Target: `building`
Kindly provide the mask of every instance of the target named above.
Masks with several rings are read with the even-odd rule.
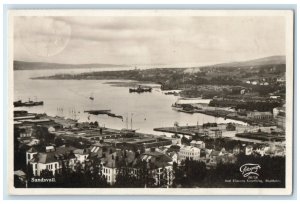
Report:
[[[238,155],[240,152],[240,148],[237,144],[235,147],[234,145],[233,152],[234,155]]]
[[[278,95],[272,95],[271,94],[270,99],[280,99],[282,97]]]
[[[245,155],[251,155],[253,152],[253,146],[251,145],[247,145],[245,148]]]
[[[283,107],[275,107],[277,108],[273,108],[273,117],[276,118],[280,112],[285,112],[285,108]]]
[[[172,160],[172,162],[180,163],[179,162],[179,154],[177,152],[173,151],[174,152],[169,152],[168,155]]]
[[[280,112],[277,117],[277,126],[282,129],[285,130],[286,123],[286,119],[285,112]]]
[[[208,130],[204,130],[203,132],[205,137],[206,136],[215,138],[219,138],[222,137],[222,130],[218,129],[210,129]]]
[[[78,160],[81,164],[85,162],[84,161],[88,158],[89,154],[89,151],[86,149],[77,149],[73,151],[74,155],[75,155],[77,162]]]
[[[256,81],[252,81],[251,84],[253,85],[257,85],[259,83]]]
[[[273,115],[277,122],[277,126],[282,129],[285,130],[286,118],[286,116],[285,107],[276,107],[278,108],[274,108],[273,111]]]
[[[28,137],[32,137],[33,130],[32,126],[27,126],[23,125],[18,127],[20,136],[21,138]]]
[[[192,140],[194,141],[191,141],[190,145],[194,147],[196,147],[200,149],[204,149],[205,147],[205,143],[202,141],[198,141]]]
[[[264,155],[268,154],[269,150],[270,150],[270,146],[266,144],[261,144],[263,145],[258,146],[255,151],[257,153],[261,155],[262,156],[266,156]]]
[[[206,155],[206,159],[205,161],[208,169],[210,168],[214,168],[216,167],[218,163],[227,163],[232,162],[232,156],[230,157],[227,156],[230,155],[226,152],[225,148],[223,148],[219,151],[215,150],[208,150]]]
[[[196,147],[190,146],[184,146],[180,148],[179,155],[180,160],[191,159],[195,160],[199,160],[200,158],[200,149]]]
[[[286,79],[285,81],[285,77],[280,77],[275,80],[280,83],[285,83]]]
[[[117,157],[116,152],[113,153],[108,155],[105,155],[105,157],[101,159],[102,167],[102,173],[106,179],[108,184],[112,185],[116,182],[117,170],[120,167],[118,158]]]
[[[146,161],[149,165],[148,164],[148,168],[151,172],[151,176],[152,175],[155,181],[154,185],[159,186],[171,186],[173,182],[174,178],[173,171],[173,163],[172,158],[165,154],[158,152],[153,149],[150,150],[152,151],[142,154],[140,158],[142,162],[143,161]]]
[[[101,158],[102,169],[102,173],[105,177],[108,183],[111,185],[115,184],[118,172],[119,174],[124,168],[129,171],[130,171],[133,176],[138,176],[138,172],[144,168],[141,162],[146,162],[146,168],[148,169],[149,175],[151,175],[155,182],[154,183],[155,186],[165,185],[169,186],[172,185],[173,179],[172,167],[173,161],[171,157],[163,153],[156,151],[152,147],[151,150],[144,153],[137,157],[135,153],[131,151],[126,151],[126,155],[124,152],[118,150]]]
[[[149,149],[153,147],[155,148],[165,146],[172,145],[172,140],[171,138],[163,137],[151,137],[145,136],[143,137],[139,137],[123,138],[115,139],[110,141],[111,144],[116,146],[117,148],[131,150],[135,150],[137,149],[142,150]],[[108,141],[104,141],[107,143],[108,143]]]
[[[270,112],[263,112],[255,111],[251,111],[247,113],[247,118],[254,119],[254,120],[258,120],[269,119],[273,117],[273,114]]]
[[[76,158],[73,152],[76,149],[73,147],[59,147],[55,149],[53,146],[47,146],[45,152],[39,152],[33,147],[29,149],[26,153],[26,160],[27,164],[32,165],[33,173],[34,176],[40,176],[42,171],[45,170],[49,170],[54,176],[56,172],[61,170],[62,168],[63,163],[68,165],[72,169],[76,163]]]

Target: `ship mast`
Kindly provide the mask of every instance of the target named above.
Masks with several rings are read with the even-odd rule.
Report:
[[[132,119],[133,113],[131,113],[131,131],[132,129]]]
[[[128,114],[127,112],[126,123],[126,129],[128,129]]]

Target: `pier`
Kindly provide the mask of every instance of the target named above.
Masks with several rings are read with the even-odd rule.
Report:
[[[198,132],[199,132],[199,130],[200,126],[196,127],[198,126],[182,126],[180,127],[165,127],[155,128],[153,129],[154,131],[170,133],[177,134],[179,134],[193,136]]]

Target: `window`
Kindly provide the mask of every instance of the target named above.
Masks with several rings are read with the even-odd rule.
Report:
[[[35,164],[35,169],[37,169],[37,164]]]
[[[55,169],[57,169],[57,164],[55,164]]]
[[[28,160],[30,160],[30,154],[28,154]]]

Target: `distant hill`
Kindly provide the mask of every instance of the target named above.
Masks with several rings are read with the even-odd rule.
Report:
[[[210,65],[213,67],[252,67],[268,65],[273,65],[286,64],[286,57],[284,56],[270,56],[268,57],[267,57],[256,59],[244,61],[239,62],[221,63],[223,64]]]
[[[85,68],[100,68],[119,67],[123,67],[127,65],[107,64],[96,64],[98,63],[90,64],[66,64],[54,63],[36,62],[14,61],[14,70],[33,70],[54,69],[64,69]],[[234,68],[239,67],[237,68],[248,67],[258,67],[268,65],[281,65],[286,64],[286,61],[285,56],[269,56],[271,57],[267,57],[256,59],[246,61],[234,62],[225,63],[205,66],[197,67],[192,67],[195,68],[212,68],[210,67],[219,68]]]
[[[105,64],[65,64],[53,63],[35,62],[16,61],[14,61],[13,64],[14,70],[35,70],[54,69],[65,69],[84,68],[100,68],[117,67],[121,67],[124,65]]]

